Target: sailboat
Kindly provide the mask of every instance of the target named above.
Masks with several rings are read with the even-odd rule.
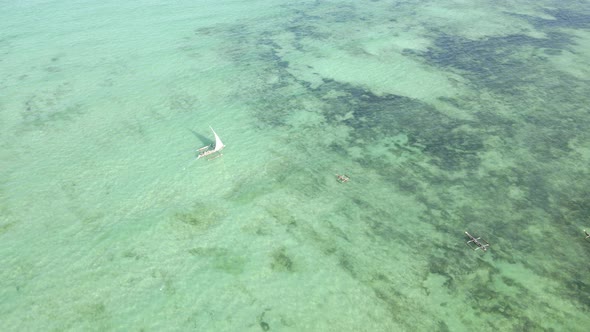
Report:
[[[210,151],[211,145],[208,145],[204,147],[197,149],[198,155],[197,159],[211,155],[222,150],[225,146],[219,137],[216,133],[211,126],[209,126],[214,135],[215,139],[215,144],[214,148]],[[222,155],[220,152],[219,155],[208,159],[214,159]]]

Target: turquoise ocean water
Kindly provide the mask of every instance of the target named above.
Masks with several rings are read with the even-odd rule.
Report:
[[[590,324],[590,241],[584,241],[583,229],[590,228],[590,4],[586,1],[425,1],[265,0],[91,1],[0,1],[0,329],[8,331],[585,331]],[[196,149],[213,141],[210,124],[226,145],[220,158],[196,160]],[[483,237],[492,245],[486,253],[468,249],[464,230]],[[350,176],[349,183],[338,183],[336,173]]]

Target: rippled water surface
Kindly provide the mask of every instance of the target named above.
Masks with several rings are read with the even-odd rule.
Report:
[[[281,1],[277,0],[191,1],[39,1],[1,1],[0,22],[0,281],[0,321],[4,331],[499,331],[585,331],[590,324],[590,239],[585,240],[583,230],[590,227],[590,4],[585,1],[385,1]],[[226,146],[219,159],[196,159],[196,149],[213,142],[212,126]],[[465,230],[492,244],[486,253],[469,249]],[[351,181],[339,184],[335,174],[346,174]]]

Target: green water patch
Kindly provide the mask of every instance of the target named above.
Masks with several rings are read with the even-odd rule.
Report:
[[[265,321],[265,316],[267,312],[271,310],[271,308],[266,308],[261,314],[257,316],[257,320],[259,325],[263,332],[264,331],[268,331],[272,328],[270,328],[270,324]]]
[[[295,266],[293,259],[289,255],[284,247],[280,247],[273,251],[271,256],[272,260],[270,265],[272,270],[278,272],[294,272]]]
[[[11,229],[15,224],[16,223],[11,222],[5,223],[7,222],[4,222],[0,224],[0,235],[1,235]]]
[[[2,235],[7,232],[14,227],[18,223],[11,211],[8,208],[8,207],[3,204],[0,207],[0,235]],[[0,189],[0,195],[4,193]]]
[[[498,93],[509,95],[518,94],[523,85],[530,85],[536,83],[539,78],[537,68],[546,61],[543,56],[534,54],[534,50],[547,50],[551,53],[558,54],[560,50],[566,49],[573,44],[572,37],[566,34],[557,32],[549,32],[545,38],[535,38],[525,35],[515,35],[490,37],[474,40],[460,36],[443,33],[437,33],[433,38],[433,44],[427,51],[405,50],[404,54],[408,56],[417,56],[426,60],[430,65],[447,70],[455,70],[464,77],[469,78],[471,83],[477,88],[485,88]]]
[[[111,314],[105,304],[101,302],[95,302],[93,303],[89,303],[83,304],[77,307],[78,319],[84,322],[93,328],[106,329],[112,328],[111,324]],[[75,322],[72,326],[78,326],[79,322]]]
[[[162,269],[153,269],[151,272],[151,279],[156,280],[160,283],[160,290],[165,292],[168,295],[174,295],[177,291],[177,287],[175,283],[175,276],[170,272],[166,270]]]
[[[530,108],[521,120],[526,124],[520,136],[524,144],[539,162],[548,162],[570,156],[572,150],[569,143],[574,140],[587,140],[590,136],[587,130],[590,126],[590,120],[587,115],[584,104],[588,101],[587,94],[590,90],[587,86],[583,87],[582,83],[570,77],[563,77],[560,85],[550,88],[552,92],[550,98],[551,102],[542,104],[538,102],[531,103]]]
[[[466,120],[455,119],[439,111],[433,106],[420,100],[398,95],[376,95],[370,91],[348,84],[327,80],[321,86],[313,90],[313,94],[319,98],[327,100],[324,115],[329,123],[334,125],[343,123],[353,129],[347,141],[340,146],[335,143],[333,151],[342,152],[356,146],[360,148],[385,141],[389,138],[401,135],[407,136],[407,141],[394,141],[386,143],[385,150],[395,154],[405,149],[411,153],[418,151],[424,154],[439,168],[452,171],[463,169],[473,169],[478,167],[479,163],[477,152],[483,148],[481,133],[474,128],[477,124]],[[365,154],[357,161],[368,164],[374,162],[375,157]],[[336,91],[338,98],[325,98]]]
[[[236,182],[231,191],[225,196],[234,203],[243,204],[250,204],[284,186],[283,182],[286,181],[288,173],[285,167],[285,171],[277,170],[276,172],[271,168],[265,169],[265,177],[259,176],[245,177]],[[267,180],[266,176],[276,176],[276,182]]]
[[[330,16],[310,14],[318,7],[318,3],[314,4],[310,4],[307,8],[294,10],[292,17],[289,23],[283,27],[284,30],[291,33],[294,37],[293,46],[297,51],[306,51],[305,41],[308,39],[320,40],[328,40],[331,34],[324,31],[323,26],[329,21],[335,17],[354,17],[354,12],[351,10],[344,7],[340,9],[345,11],[334,12]]]
[[[362,211],[360,219],[367,225],[366,229],[367,231],[365,235],[372,238],[387,242],[388,241],[404,241],[400,236],[400,231],[395,229],[395,226],[390,222],[396,218],[391,212],[372,205],[367,201],[353,197],[352,202],[356,210]],[[347,235],[344,234],[339,236],[347,241]],[[337,235],[342,232],[335,232],[336,237]]]
[[[186,226],[190,230],[197,232],[205,232],[219,225],[226,215],[226,211],[217,206],[205,203],[195,203],[193,206],[187,209],[176,212],[172,215],[171,220],[175,223]]]
[[[326,119],[327,124],[334,126],[344,125],[351,129],[349,137],[342,141],[331,146],[332,150],[338,153],[347,154],[351,148],[355,148],[362,153],[367,145],[376,144],[393,136],[404,135],[408,137],[407,143],[392,142],[391,147],[386,144],[382,148],[396,154],[403,150],[424,153],[430,161],[442,169],[447,170],[476,169],[479,163],[477,152],[483,148],[482,127],[477,123],[451,117],[430,104],[417,99],[399,95],[387,94],[376,94],[363,87],[324,78],[321,84],[312,84],[293,75],[280,56],[281,47],[269,36],[262,39],[260,43],[263,48],[262,55],[267,54],[265,65],[259,69],[269,78],[255,88],[258,96],[251,104],[252,112],[260,124],[273,127],[290,127],[289,118],[295,112],[302,110],[316,112]],[[362,154],[356,161],[370,163],[374,161],[370,155]],[[314,104],[314,108],[310,108],[306,103]]]
[[[176,91],[173,95],[169,96],[169,109],[173,114],[178,112],[183,113],[188,113],[193,112],[199,108],[199,101],[198,97],[194,94],[189,92],[183,91]]]
[[[261,170],[258,170],[250,176],[244,176],[240,180],[236,181],[232,189],[226,196],[227,199],[235,203],[244,204],[251,204],[283,190],[310,198],[320,197],[324,188],[326,183],[325,174],[315,172],[298,162],[292,156],[290,161],[288,156],[277,156],[274,160],[267,162]]]
[[[189,254],[199,259],[207,262],[215,270],[234,275],[243,273],[245,269],[247,262],[246,258],[243,257],[234,253],[230,250],[218,247],[196,247],[188,250]]]
[[[41,127],[55,122],[66,121],[71,121],[78,117],[84,113],[84,107],[80,103],[73,101],[71,97],[73,90],[69,83],[65,82],[58,85],[52,88],[41,90],[28,96],[23,100],[20,112],[22,118],[22,122],[25,127]]]
[[[287,209],[282,206],[275,204],[271,204],[265,207],[265,211],[275,220],[275,222],[284,227],[289,231],[296,229],[301,222],[292,214],[290,210]]]
[[[133,260],[139,260],[144,258],[146,257],[142,254],[132,249],[128,249],[122,253],[122,257],[126,259]]]
[[[590,11],[587,5],[586,6],[582,5],[577,8],[572,8],[576,6],[575,2],[566,4],[569,8],[548,8],[544,9],[544,13],[551,16],[553,18],[546,18],[535,16],[520,14],[509,13],[509,15],[513,15],[517,17],[525,19],[538,29],[543,30],[547,30],[557,28],[586,29],[590,29]]]

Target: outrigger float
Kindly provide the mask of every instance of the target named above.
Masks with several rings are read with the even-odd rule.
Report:
[[[486,240],[481,238],[482,237],[477,237],[477,238],[473,236],[466,231],[464,233],[470,240],[466,242],[466,245],[470,247],[471,249],[476,250],[480,249],[485,252],[490,245]]]

